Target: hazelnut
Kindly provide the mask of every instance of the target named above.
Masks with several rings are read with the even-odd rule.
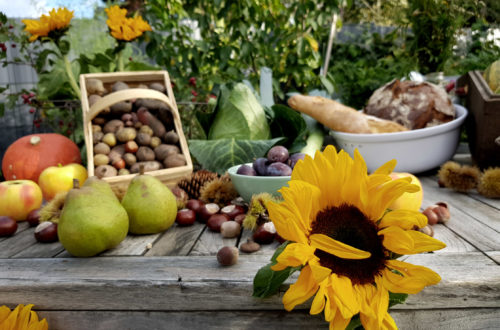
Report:
[[[217,259],[220,264],[224,266],[228,266],[233,265],[237,263],[239,254],[239,250],[235,247],[225,246],[218,251],[217,255]]]
[[[241,232],[241,225],[238,223],[234,221],[226,221],[221,224],[220,228],[220,232],[223,238],[233,238],[239,236]]]
[[[13,219],[7,216],[0,216],[0,237],[13,235],[17,230],[18,226],[17,222]]]
[[[190,209],[186,208],[182,209],[177,212],[176,221],[179,226],[186,226],[193,225],[196,220],[196,212]]]
[[[275,238],[276,232],[276,230],[273,223],[271,222],[267,222],[257,227],[257,228],[254,233],[252,239],[256,242],[260,244],[269,244],[273,242]]]
[[[28,213],[27,219],[26,219],[30,227],[34,227],[38,225],[40,221],[40,217],[39,213],[40,209],[34,209]]]
[[[427,207],[422,213],[427,217],[429,226],[430,225],[434,225],[438,223],[438,218],[436,213],[434,212],[432,207]]]
[[[439,202],[435,204],[428,207],[422,212],[428,219],[428,224],[433,225],[437,223],[446,223],[450,220],[450,215],[447,204],[443,202]]]
[[[219,211],[223,214],[224,214],[228,215],[230,219],[234,219],[237,215],[245,213],[245,210],[242,206],[238,205],[231,204],[226,206],[225,206]]]
[[[35,230],[34,235],[37,241],[44,243],[48,243],[57,241],[58,240],[57,231],[57,224],[49,221],[46,221],[41,223],[37,226]]]
[[[227,215],[219,213],[215,213],[208,218],[207,223],[207,227],[212,231],[216,232],[220,232],[222,224],[229,221],[229,217]],[[211,204],[206,204],[209,205]]]
[[[260,245],[257,243],[249,239],[244,243],[240,245],[240,250],[243,252],[248,253],[252,253],[257,251],[260,250]]]
[[[433,226],[427,225],[419,229],[419,231],[429,236],[433,237],[434,233],[434,231],[432,227]]]
[[[200,221],[205,222],[213,215],[219,212],[220,208],[217,204],[213,203],[208,203],[199,208],[196,212],[198,216]]]

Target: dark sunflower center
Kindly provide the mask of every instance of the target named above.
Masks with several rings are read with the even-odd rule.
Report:
[[[374,222],[369,219],[357,208],[350,205],[344,204],[338,207],[330,207],[320,211],[312,225],[312,229],[311,234],[323,234],[351,246],[371,253],[370,258],[354,260],[352,259],[343,259],[318,249],[316,250],[315,255],[320,258],[320,264],[324,267],[331,269],[335,274],[346,276],[350,278],[353,284],[361,284],[372,283],[375,277],[383,269],[386,259],[382,242],[382,236],[377,235],[378,229]]]

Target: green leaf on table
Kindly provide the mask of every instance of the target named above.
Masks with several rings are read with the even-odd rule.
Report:
[[[278,292],[279,288],[283,282],[287,280],[295,271],[300,270],[301,267],[287,267],[286,269],[279,271],[273,271],[271,268],[272,265],[276,264],[276,259],[283,251],[290,242],[287,241],[277,248],[271,259],[271,262],[265,266],[259,269],[254,278],[253,285],[253,296],[260,298],[265,298],[273,295]]]
[[[234,139],[202,140],[189,140],[189,147],[191,155],[200,163],[202,167],[211,171],[221,174],[225,173],[227,169],[235,165],[251,162],[256,158],[263,157],[268,150],[283,138],[277,138],[269,140],[238,140]]]
[[[231,138],[245,140],[265,140],[270,138],[270,129],[265,115],[265,111],[249,87],[242,83],[237,83],[231,90],[225,86],[221,87],[220,99],[217,106],[215,117],[211,125],[210,130],[208,135],[210,140]]]

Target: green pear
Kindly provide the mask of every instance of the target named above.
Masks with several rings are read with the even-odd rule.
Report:
[[[141,174],[133,178],[122,201],[122,205],[127,211],[129,218],[129,232],[135,234],[150,234],[162,232],[167,229],[174,223],[177,212],[177,203],[174,194],[158,179],[150,175]]]
[[[88,257],[96,255],[106,250],[116,246],[127,236],[129,223],[127,213],[111,190],[108,183],[98,179],[89,178],[82,188],[75,188],[68,191],[58,225],[58,234],[59,240],[65,249],[74,256],[81,257]]]

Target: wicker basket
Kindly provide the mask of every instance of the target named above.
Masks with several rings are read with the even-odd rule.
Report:
[[[187,143],[182,129],[182,125],[172,89],[168,73],[165,71],[147,71],[145,72],[97,73],[80,75],[81,98],[83,117],[83,125],[87,156],[87,168],[89,177],[94,175],[93,145],[92,120],[104,109],[118,102],[140,98],[154,99],[162,101],[167,104],[171,110],[173,118],[175,130],[179,137],[179,142],[180,150],[185,157],[186,161],[186,165],[177,167],[147,172],[147,174],[154,176],[170,187],[174,186],[179,180],[191,174],[193,170],[192,162]],[[89,108],[88,95],[86,85],[87,79],[95,78],[102,81],[107,90],[111,90],[110,86],[117,81],[121,81],[127,83],[130,89],[113,92],[103,97]],[[136,174],[130,174],[103,178],[106,181],[116,190],[123,190],[127,188],[129,183]],[[156,82],[160,83],[165,86],[167,95],[152,89],[137,88],[138,85],[143,84],[147,85]]]

